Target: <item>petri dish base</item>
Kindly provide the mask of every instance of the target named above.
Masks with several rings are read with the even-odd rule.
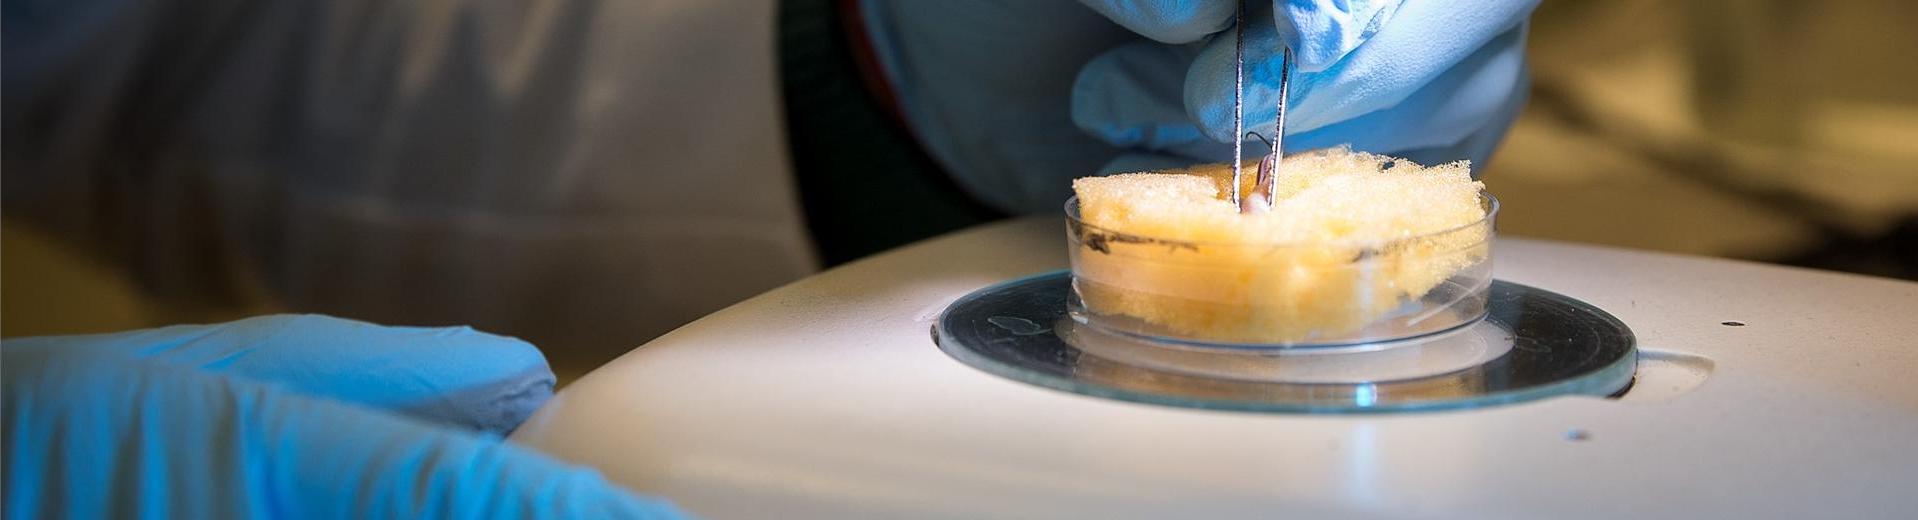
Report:
[[[1566,395],[1612,396],[1630,387],[1636,367],[1635,337],[1622,321],[1591,305],[1553,292],[1504,281],[1492,282],[1484,318],[1448,332],[1418,338],[1415,344],[1384,348],[1313,352],[1241,352],[1183,349],[1083,325],[1068,315],[1067,300],[1072,291],[1070,272],[1058,271],[994,285],[964,296],[950,305],[933,326],[936,346],[956,360],[989,373],[1038,386],[1092,396],[1165,406],[1278,413],[1374,413],[1427,411],[1482,407]]]

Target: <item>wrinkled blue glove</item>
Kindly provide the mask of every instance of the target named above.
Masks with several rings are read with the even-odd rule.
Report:
[[[180,326],[107,335],[26,338],[0,343],[0,367],[4,376],[4,517],[9,518],[251,518],[645,518],[681,516],[670,505],[633,496],[586,469],[567,465],[499,440],[551,396],[554,379],[541,354],[529,344],[464,328],[398,328],[316,316],[269,316],[210,326]]]
[[[970,195],[1008,212],[1057,214],[1074,178],[1102,172],[1135,171],[1230,159],[1234,0],[1119,0],[966,2],[864,0],[858,4],[874,50],[915,136]],[[1371,0],[1252,0],[1248,5],[1246,129],[1271,135],[1278,62],[1272,55],[1279,40],[1292,45],[1299,61],[1291,91],[1287,149],[1295,151],[1340,145],[1432,163],[1468,158],[1482,166],[1521,108],[1528,85],[1523,58],[1524,22],[1538,0],[1486,0],[1462,2]],[[1246,152],[1264,154],[1256,142]]]
[[[1279,75],[1278,43],[1292,46],[1296,56],[1287,123],[1287,150],[1302,150],[1348,144],[1359,150],[1398,155],[1429,164],[1466,158],[1482,166],[1523,105],[1529,81],[1523,55],[1526,20],[1537,0],[1483,0],[1472,2],[1377,0],[1283,0],[1248,4],[1245,32],[1246,74],[1245,129],[1272,135]],[[1082,0],[1087,6],[1152,41],[1131,42],[1095,58],[1079,74],[1072,96],[1072,116],[1076,124],[1107,142],[1136,152],[1107,165],[1105,172],[1148,169],[1206,160],[1229,160],[1232,119],[1236,3],[1230,0]]]

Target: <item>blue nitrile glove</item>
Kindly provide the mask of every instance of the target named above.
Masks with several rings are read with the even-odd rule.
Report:
[[[914,135],[962,188],[976,198],[1006,212],[1058,214],[1070,192],[1071,179],[1090,175],[1122,151],[1075,127],[1070,110],[1074,76],[1090,59],[1138,36],[1081,5],[1070,2],[1025,0],[984,2],[905,0],[864,0],[859,4],[874,51]]]
[[[1359,150],[1403,156],[1427,164],[1466,158],[1481,166],[1522,108],[1529,80],[1523,58],[1525,22],[1537,0],[1481,0],[1476,2],[1283,0],[1248,3],[1245,43],[1246,64],[1245,130],[1271,136],[1279,75],[1278,42],[1292,46],[1296,55],[1287,116],[1287,150],[1294,151],[1348,144]],[[1091,8],[1144,37],[1097,57],[1081,71],[1073,91],[1072,114],[1076,124],[1107,142],[1137,152],[1108,163],[1105,171],[1124,171],[1229,158],[1232,121],[1235,2],[1231,0],[1081,0]]]
[[[1234,0],[1081,0],[1085,5],[1045,1],[949,2],[911,0],[863,0],[859,4],[875,53],[916,137],[971,195],[1008,212],[1058,214],[1074,178],[1105,172],[1151,169],[1230,159]],[[1271,56],[1281,38],[1293,46],[1300,63],[1295,71],[1286,144],[1291,151],[1341,145],[1433,163],[1469,158],[1482,165],[1521,109],[1528,84],[1523,59],[1524,21],[1538,0],[1483,0],[1472,2],[1329,0],[1251,0],[1249,6],[1247,129],[1271,135],[1278,61]],[[1247,146],[1248,154],[1264,154],[1263,145]]]
[[[629,494],[587,469],[570,466],[499,440],[550,396],[554,379],[540,353],[528,343],[462,328],[398,328],[316,316],[269,316],[210,326],[182,326],[106,335],[27,338],[0,343],[0,370],[4,378],[4,518],[255,518],[640,518],[680,516],[670,505]]]

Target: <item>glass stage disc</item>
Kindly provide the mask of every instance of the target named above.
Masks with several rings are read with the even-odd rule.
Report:
[[[1071,274],[1059,271],[989,286],[959,299],[946,309],[935,325],[933,337],[939,348],[958,361],[992,374],[1035,385],[1097,397],[1168,406],[1281,413],[1374,413],[1473,408],[1573,394],[1604,396],[1622,393],[1632,382],[1636,366],[1635,337],[1619,319],[1589,304],[1552,292],[1503,281],[1493,281],[1486,318],[1443,335],[1358,352],[1228,352],[1195,350],[1108,332],[1072,320],[1067,311]]]

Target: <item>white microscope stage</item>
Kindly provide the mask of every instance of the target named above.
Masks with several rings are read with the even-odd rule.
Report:
[[[713,518],[880,517],[1522,517],[1908,517],[1918,510],[1918,283],[1737,262],[1504,238],[1495,247],[1496,278],[1568,295],[1616,315],[1637,335],[1638,381],[1622,399],[1570,396],[1475,409],[1387,414],[1312,415],[1199,410],[1089,397],[1014,381],[961,364],[934,345],[930,327],[949,302],[984,286],[1065,267],[1064,225],[1057,219],[1027,219],[964,231],[831,270],[720,311],[638,348],[567,387],[511,440],[599,470],[634,490],[671,499],[696,515]]]

